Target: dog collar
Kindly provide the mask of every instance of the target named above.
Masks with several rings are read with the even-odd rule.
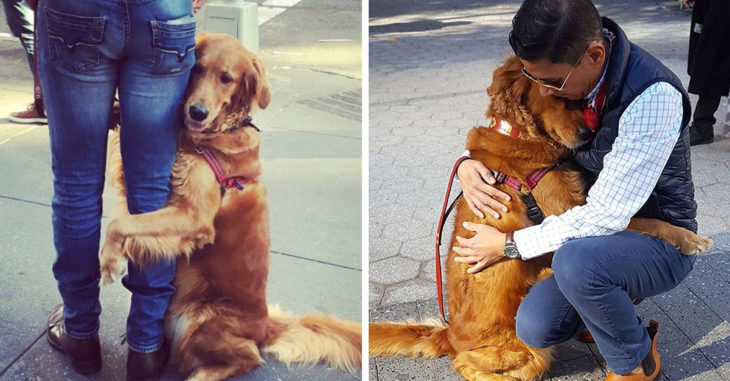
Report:
[[[252,118],[249,114],[249,116],[247,116],[234,127],[234,129],[236,129],[244,127],[249,126],[255,129],[259,132],[261,132],[261,129],[256,126],[256,125],[252,123]]]
[[[260,133],[261,129],[255,125],[252,121],[252,117],[249,115],[235,124],[235,126],[234,126],[227,131],[225,132],[229,132],[234,131],[240,128],[247,127],[252,127]],[[208,134],[213,134],[217,132],[212,131],[203,131],[203,133]]]
[[[492,115],[488,129],[490,129],[500,133],[504,135],[510,136],[513,138],[518,138],[521,134],[520,130],[514,127],[509,123],[507,121],[503,120],[495,115]]]

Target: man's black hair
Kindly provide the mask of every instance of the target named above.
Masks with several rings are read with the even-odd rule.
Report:
[[[567,63],[573,65],[585,51],[590,43],[594,41],[601,41],[602,35],[602,23],[597,10],[591,0],[525,0],[517,12],[512,21],[513,28],[509,36],[509,42],[518,58],[531,62],[546,59],[553,63]]]

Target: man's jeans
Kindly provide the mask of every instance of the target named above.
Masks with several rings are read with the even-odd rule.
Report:
[[[18,37],[26,53],[31,72],[34,72],[33,68],[34,38],[34,19],[33,12],[23,0],[2,0],[7,24],[13,36]]]
[[[637,316],[632,299],[654,296],[672,289],[684,279],[693,267],[695,257],[682,255],[677,249],[657,238],[633,232],[622,232],[611,236],[593,237],[569,241],[556,251],[552,263],[554,275],[532,287],[519,307],[516,320],[517,335],[525,343],[534,347],[543,348],[566,341],[574,337],[582,327],[581,320],[592,334],[599,349],[612,371],[617,374],[625,374],[636,368],[649,352],[651,341],[641,321]]]
[[[70,337],[81,339],[93,336],[99,328],[99,246],[107,136],[114,97],[117,90],[121,107],[121,147],[129,211],[134,214],[153,211],[165,205],[170,191],[169,178],[176,151],[177,133],[181,124],[182,103],[190,69],[194,63],[194,41],[195,27],[190,0],[89,0],[85,1],[45,0],[38,11],[39,66],[48,114],[54,178],[53,215],[54,242],[58,255],[53,269],[65,307],[65,328]],[[131,349],[140,352],[152,352],[162,345],[164,316],[174,289],[172,285],[176,263],[159,263],[141,268],[131,264],[123,283],[132,293],[131,307],[127,322],[127,339]]]

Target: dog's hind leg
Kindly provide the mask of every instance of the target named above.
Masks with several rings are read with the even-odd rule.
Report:
[[[234,375],[247,373],[256,367],[264,363],[257,342],[250,338],[254,334],[250,331],[259,329],[254,325],[246,324],[246,317],[237,315],[225,309],[215,310],[200,310],[196,317],[187,317],[191,322],[185,329],[180,342],[174,351],[182,372],[190,372],[189,380],[215,380],[224,379]]]
[[[522,344],[515,348],[503,347],[487,347],[458,353],[453,359],[452,363],[454,370],[467,380],[474,381],[512,381],[517,380],[521,381],[534,380],[549,368],[550,360],[550,354],[548,350],[538,350],[528,348]]]

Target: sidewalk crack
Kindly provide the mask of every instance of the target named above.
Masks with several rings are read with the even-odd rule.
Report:
[[[45,336],[45,331],[43,331],[36,339],[32,341],[30,345],[26,348],[16,357],[4,368],[0,371],[0,378],[22,357],[44,336]]]

